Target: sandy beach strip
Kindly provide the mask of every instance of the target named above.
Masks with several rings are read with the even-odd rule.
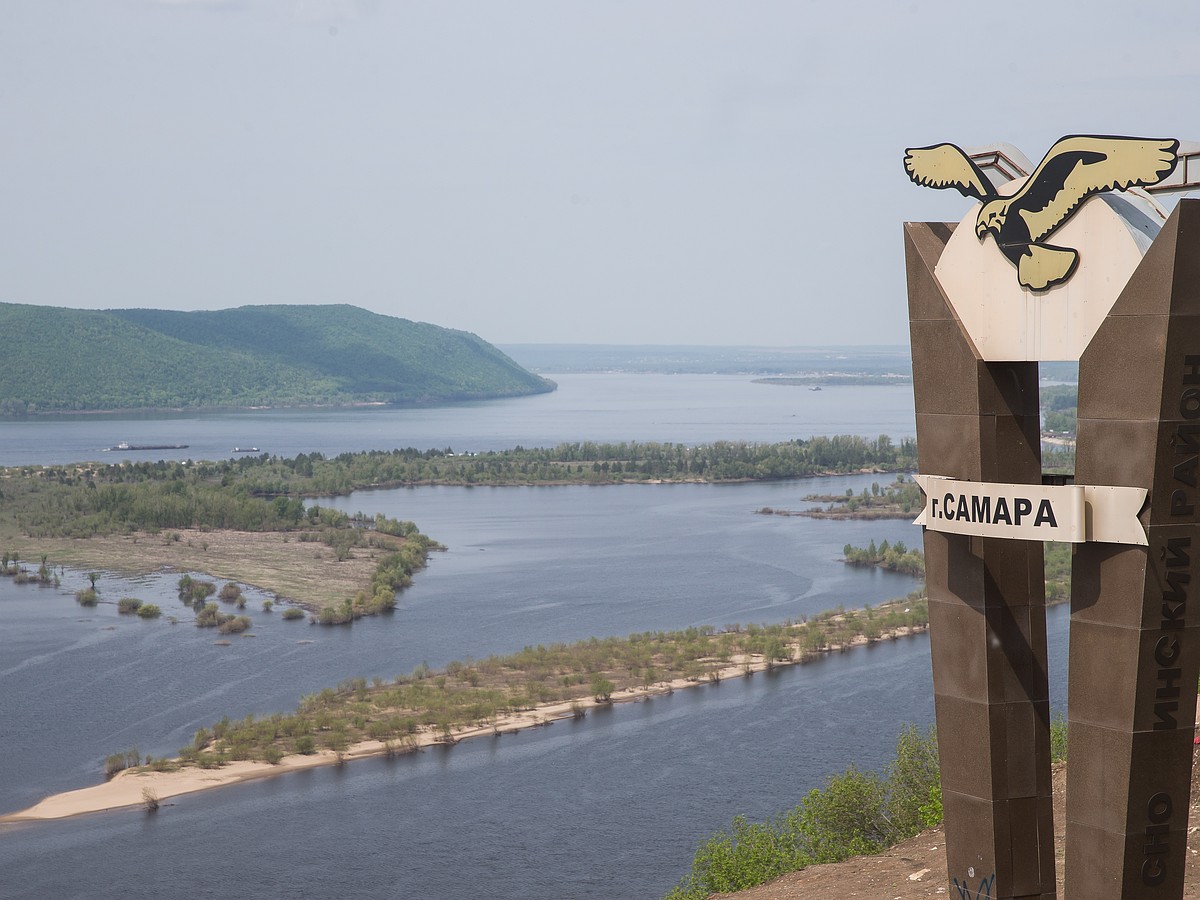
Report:
[[[337,765],[352,760],[384,756],[397,751],[380,741],[366,741],[353,745],[341,754],[326,750],[306,755],[297,754],[286,756],[277,764],[253,761],[235,761],[210,770],[189,766],[168,773],[140,769],[125,770],[101,784],[52,795],[25,810],[0,816],[0,824],[55,820],[92,813],[147,806],[147,797],[152,796],[160,803],[179,796],[322,766]],[[577,717],[575,709],[587,709],[608,704],[586,697],[546,704],[500,718],[493,724],[456,728],[451,733],[451,743],[486,736],[494,737]],[[615,703],[632,702],[686,688],[712,683],[713,679],[694,680],[678,679],[672,681],[614,691],[610,700]],[[733,660],[731,665],[719,670],[718,680],[745,677],[767,669],[767,663],[758,656],[750,660]],[[433,731],[417,734],[415,745],[406,745],[399,752],[412,752],[444,742]],[[805,659],[773,662],[774,667],[798,665]],[[906,629],[899,629],[896,637],[914,633]],[[853,645],[865,644],[867,640],[860,638]],[[843,650],[835,645],[825,652]]]
[[[157,772],[146,769],[131,769],[123,771],[101,784],[52,795],[27,809],[0,817],[0,824],[61,819],[85,814],[146,806],[146,797],[149,792],[161,803],[174,797],[313,768],[386,755],[390,751],[383,741],[367,741],[353,745],[340,755],[326,749],[307,755],[287,755],[277,764],[254,761],[233,761],[213,770],[190,766],[169,772]],[[459,728],[451,732],[453,742],[485,736],[500,736],[574,717],[573,703],[585,709],[601,705],[592,698],[548,704],[502,718],[492,725]],[[612,702],[627,702],[696,684],[686,680],[613,693]],[[400,752],[412,752],[442,743],[433,732],[418,734],[416,744],[404,747]],[[742,668],[736,668],[729,677],[742,674]]]

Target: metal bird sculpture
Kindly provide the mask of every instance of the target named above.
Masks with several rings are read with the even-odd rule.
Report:
[[[1016,266],[1019,285],[1035,292],[1045,291],[1071,278],[1080,258],[1076,249],[1056,246],[1045,242],[1090,196],[1102,192],[1154,185],[1169,175],[1178,163],[1179,140],[1091,135],[1069,135],[1058,140],[1022,186],[1012,196],[1001,196],[979,166],[958,146],[948,143],[906,150],[904,165],[910,178],[915,184],[940,189],[951,188],[983,202],[976,221],[976,233],[981,242],[990,232],[1001,252]]]

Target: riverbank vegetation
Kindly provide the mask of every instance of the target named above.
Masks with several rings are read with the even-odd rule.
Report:
[[[924,578],[925,573],[925,562],[923,552],[920,548],[909,549],[901,540],[892,545],[885,539],[877,545],[872,539],[865,548],[847,544],[843,547],[843,561],[849,565],[860,566],[872,566]],[[1072,545],[1058,542],[1046,542],[1044,546],[1044,563],[1046,602],[1052,604],[1069,601],[1070,591]]]
[[[259,460],[259,467],[245,476],[256,482],[256,489],[270,493],[343,494],[355,490],[426,484],[608,484],[665,481],[743,481],[809,477],[818,474],[910,470],[916,466],[916,443],[908,438],[895,445],[886,435],[871,440],[850,434],[774,443],[724,441],[693,446],[656,442],[567,443],[548,448],[517,448],[501,451],[456,453],[450,449],[418,451],[413,448],[338,455],[333,458],[302,454],[294,460]]]
[[[63,533],[79,537],[120,528],[166,529],[202,525],[249,530],[285,529],[296,526],[305,511],[298,496],[345,494],[355,490],[429,484],[560,484],[665,481],[735,481],[809,477],[816,474],[911,470],[916,464],[915,442],[908,438],[895,445],[886,435],[873,439],[842,435],[776,443],[720,442],[698,445],[626,442],[602,444],[588,442],[480,453],[455,453],[452,449],[371,451],[327,457],[317,453],[285,458],[265,454],[212,462],[159,462],[10,467],[0,470],[0,486],[6,502],[0,513],[0,527],[13,520],[28,534]]]
[[[753,823],[740,816],[733,819],[730,829],[713,835],[698,848],[690,871],[665,900],[702,900],[714,893],[736,891],[761,884],[783,874],[815,864],[837,862],[853,856],[876,853],[939,823],[943,817],[935,730],[920,731],[910,726],[899,735],[893,760],[881,772],[863,771],[853,766],[829,778],[824,787],[811,791],[798,805],[767,822]]]
[[[411,523],[363,513],[353,515],[306,502],[303,498],[419,484],[601,484],[670,481],[717,481],[799,477],[826,472],[912,468],[916,460],[914,442],[837,436],[770,444],[722,442],[697,446],[628,442],[612,444],[579,443],[478,454],[413,449],[348,453],[329,459],[317,453],[284,458],[263,454],[210,462],[158,461],[11,467],[0,469],[0,546],[14,559],[0,567],[28,579],[28,567],[16,566],[16,557],[53,550],[62,563],[150,572],[166,564],[181,571],[204,571],[274,592],[306,607],[323,623],[336,624],[386,609],[437,545]],[[348,584],[339,583],[358,555],[377,563]],[[246,552],[252,537],[269,535],[270,541],[257,540],[254,554]],[[238,534],[238,544],[220,539],[222,534]],[[329,562],[349,564],[335,571]]]
[[[806,517],[824,519],[865,519],[914,518],[923,507],[923,496],[918,484],[903,474],[899,474],[893,483],[881,486],[877,481],[857,494],[850,488],[843,494],[809,494],[803,498],[806,502],[827,504],[823,507],[813,507],[797,510],[781,509],[766,507],[757,510],[761,514]]]
[[[809,476],[820,473],[907,470],[916,466],[915,442],[842,435],[768,444],[721,442],[696,446],[629,442],[602,444],[588,442],[476,454],[414,449],[349,453],[330,458],[314,453],[285,458],[264,454],[213,462],[171,461],[0,468],[0,545],[15,559],[0,570],[16,569],[18,578],[33,577],[14,560],[32,544],[41,552],[52,548],[63,563],[149,572],[166,564],[180,571],[207,571],[227,579],[255,585],[305,606],[323,623],[340,623],[387,609],[436,544],[410,523],[307,504],[303,498],[418,484],[602,484],[640,482],[750,480]],[[824,498],[833,516],[885,513],[908,516],[920,505],[917,485],[901,475],[894,484]],[[348,574],[356,556],[371,558],[371,570]],[[300,544],[324,546],[328,550],[304,555]],[[43,564],[38,577],[51,584],[56,577]]]
[[[720,681],[723,677],[812,661],[827,653],[847,650],[854,644],[890,639],[922,631],[928,624],[927,604],[917,597],[872,609],[828,611],[803,622],[768,625],[729,626],[720,632],[711,627],[694,627],[680,631],[636,633],[625,638],[590,639],[573,643],[530,646],[515,654],[454,662],[437,672],[423,664],[389,682],[356,678],[304,698],[295,713],[222,720],[199,732],[191,745],[181,748],[178,759],[153,763],[156,769],[193,765],[212,768],[234,760],[280,761],[284,755],[328,750],[339,753],[362,741],[382,741],[391,753],[414,748],[418,735],[430,735],[451,744],[462,729],[494,727],[508,714],[532,711],[545,704],[577,702],[580,715],[583,702],[610,702],[627,692],[668,693],[677,685]]]
[[[899,734],[893,759],[879,772],[863,771],[853,766],[829,778],[823,787],[812,791],[795,807],[759,824],[737,815],[728,828],[709,837],[697,849],[691,868],[665,900],[702,900],[714,893],[740,891],[810,865],[842,861],[854,856],[877,854],[942,822],[943,811],[935,728],[922,731],[910,725]],[[1051,763],[1065,763],[1067,756],[1067,722],[1059,713],[1050,722]]]
[[[1070,384],[1043,387],[1040,392],[1040,400],[1043,429],[1047,432],[1060,435],[1074,436],[1077,428],[1078,385]]]
[[[0,572],[11,572],[17,578],[32,576],[17,561],[32,554],[17,545],[52,547],[63,562],[94,566],[98,562],[83,547],[115,535],[129,540],[107,561],[112,568],[149,553],[146,544],[180,545],[198,540],[201,553],[223,544],[217,533],[267,535],[296,547],[284,562],[290,585],[303,568],[310,590],[291,592],[291,599],[310,610],[322,624],[342,624],[393,608],[396,592],[410,585],[413,573],[425,565],[428,552],[441,546],[418,530],[414,523],[381,516],[354,516],[262,487],[261,471],[292,463],[261,457],[218,464],[198,464],[173,462],[9,468],[0,471],[0,540],[8,546]],[[345,562],[357,554],[370,558],[374,563],[345,594],[334,597],[326,590],[327,565]],[[80,603],[95,603],[94,582],[90,592],[80,592]],[[54,579],[44,560],[36,578]],[[214,553],[211,565],[219,569],[224,564],[220,553]],[[305,546],[327,549],[314,553],[300,549]],[[237,593],[221,599],[237,603]],[[189,596],[194,604],[206,597]],[[276,590],[269,581],[259,586]]]
[[[895,446],[885,435],[870,441],[854,435],[770,444],[720,442],[692,447],[674,444],[562,444],[550,449],[520,449],[459,456],[450,450],[402,450],[349,453],[332,458],[302,453],[291,459],[263,455],[212,462],[170,462],[8,467],[0,471],[0,538],[57,536],[84,538],[99,534],[191,528],[316,532],[333,547],[350,534],[344,525],[407,538],[416,531],[409,523],[381,527],[377,517],[355,517],[303,504],[301,496],[345,494],[355,490],[424,484],[595,483],[661,480],[743,480],[809,476],[817,473],[910,468],[915,464],[915,444],[908,439]]]
[[[892,545],[885,539],[877,546],[873,539],[865,549],[848,544],[843,547],[844,560],[847,564],[855,566],[874,567],[924,578],[925,566],[923,552],[917,548],[909,549],[902,540]]]

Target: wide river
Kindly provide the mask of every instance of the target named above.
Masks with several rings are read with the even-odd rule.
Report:
[[[739,814],[761,819],[782,810],[848,764],[874,768],[886,761],[901,726],[933,721],[928,641],[922,636],[831,657],[815,664],[604,710],[575,722],[394,760],[361,762],[178,799],[153,818],[134,811],[98,814],[64,822],[0,827],[0,897],[220,897],[649,898],[661,896],[686,871],[697,843]],[[85,611],[71,597],[84,576],[68,570],[59,591],[0,583],[0,719],[5,751],[0,773],[0,812],[23,808],[48,793],[95,783],[104,755],[137,745],[142,753],[170,754],[216,718],[289,709],[304,695],[356,675],[390,678],[421,664],[510,651],[531,644],[693,625],[784,621],[836,606],[881,602],[916,586],[906,577],[846,568],[838,560],[843,544],[885,539],[919,543],[919,530],[903,522],[836,522],[754,515],[760,507],[800,508],[805,494],[860,490],[877,478],[858,476],[755,484],[527,488],[425,488],[361,493],[332,501],[343,507],[410,519],[448,546],[404,593],[394,615],[327,630],[254,612],[254,635],[223,646],[190,625],[190,612],[174,599],[175,572],[130,581],[105,573],[97,585],[106,603]],[[789,388],[732,376],[555,375],[560,391],[539,397],[421,410],[374,409],[129,417],[85,416],[42,422],[0,421],[0,465],[117,458],[224,458],[235,445],[285,455],[407,446],[477,450],[578,440],[769,441],[836,433],[912,435],[912,393],[905,387]],[[1055,705],[1065,706],[1066,609],[1049,613]],[[128,594],[161,604],[180,624],[118,617],[114,600]],[[188,450],[137,454],[98,451],[118,443],[189,443]]]

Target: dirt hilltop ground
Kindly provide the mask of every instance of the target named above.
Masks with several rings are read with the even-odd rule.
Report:
[[[929,898],[959,899],[948,886],[943,829],[939,825],[876,856],[858,857],[839,863],[816,866],[782,876],[769,883],[737,893],[712,896],[732,900],[819,900],[823,898],[860,898],[864,900],[925,900]],[[1184,900],[1200,900],[1200,796],[1197,767],[1200,760],[1195,760],[1189,816],[1188,858]],[[1066,768],[1058,764],[1054,770],[1053,784],[1057,861],[1058,897],[1063,898],[1063,876]]]

